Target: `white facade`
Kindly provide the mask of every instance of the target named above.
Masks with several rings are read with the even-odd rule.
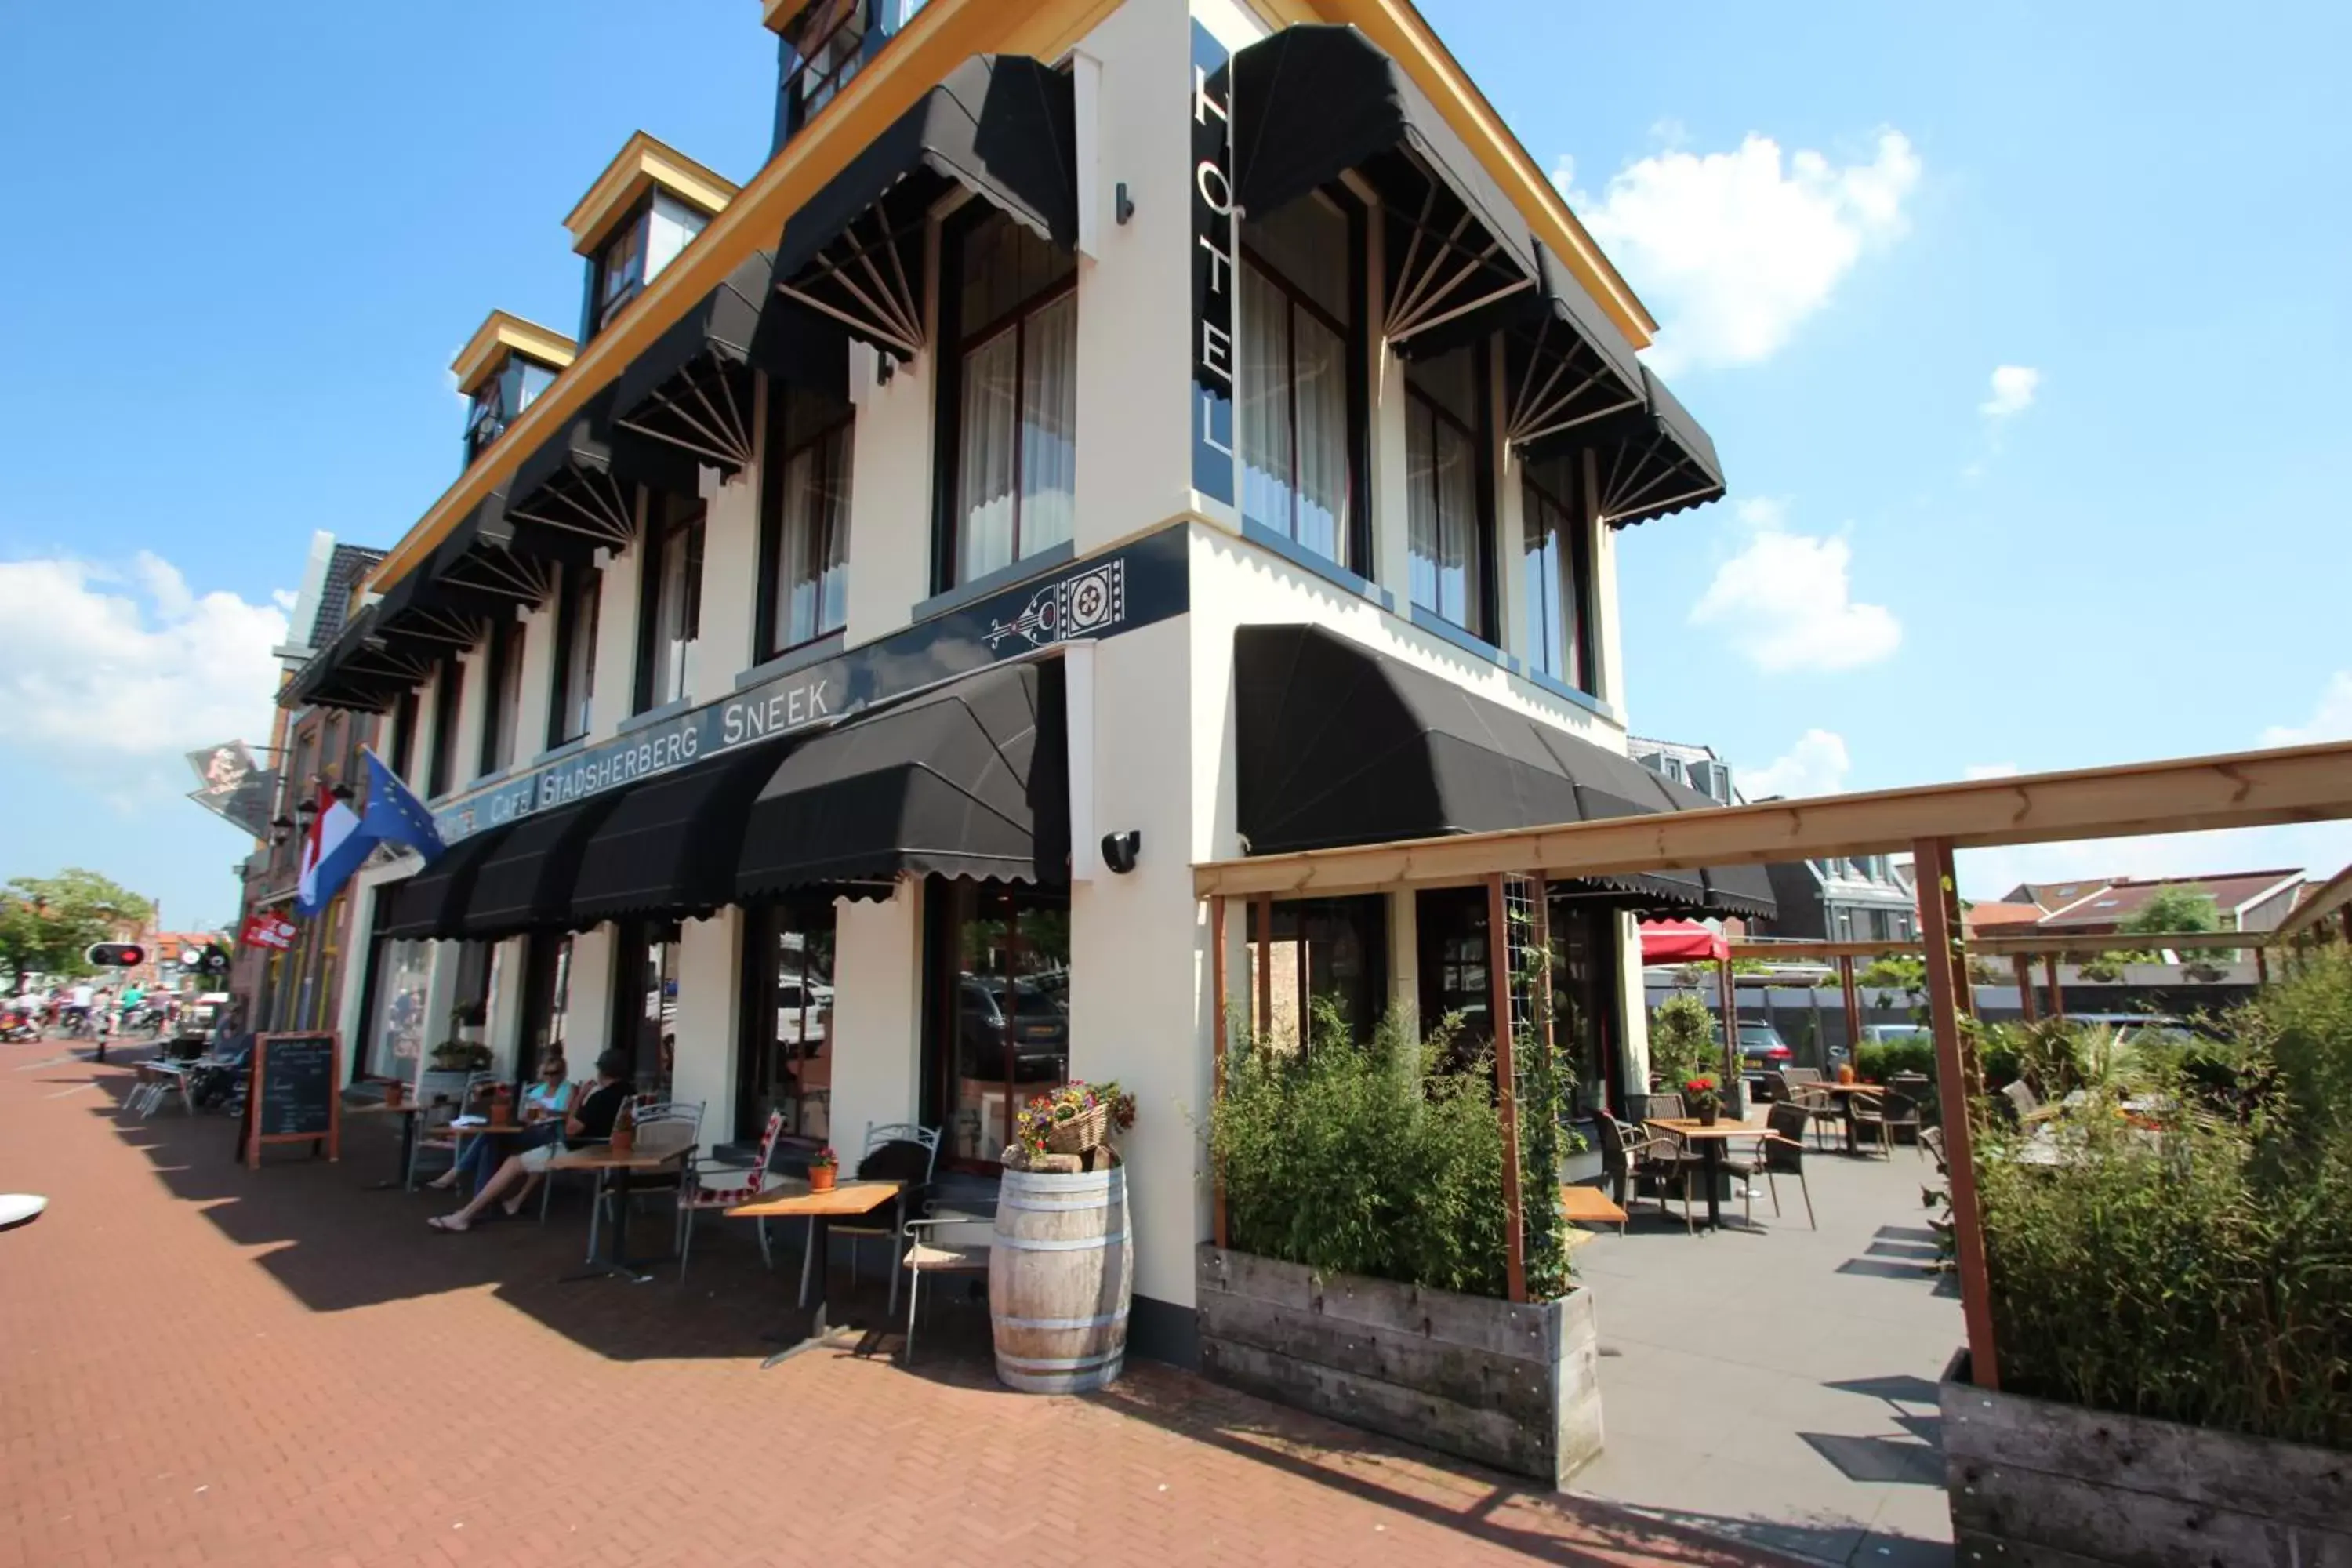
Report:
[[[1247,536],[1234,510],[1193,489],[1190,29],[1195,18],[1235,48],[1261,36],[1255,13],[1234,0],[1130,0],[1107,15],[1076,48],[1081,253],[1076,260],[1075,531],[1057,573],[1166,530],[1182,531],[1187,611],[1095,642],[1072,691],[1074,878],[1068,900],[1067,1073],[1089,1080],[1116,1079],[1139,1098],[1139,1118],[1123,1143],[1132,1173],[1138,1294],[1173,1311],[1192,1307],[1194,1247],[1209,1229],[1202,1134],[1210,1099],[1212,1011],[1207,912],[1192,892],[1192,863],[1237,855],[1234,634],[1260,622],[1315,625],[1613,752],[1626,750],[1614,532],[1587,516],[1593,691],[1578,700],[1402,614],[1409,601],[1405,367],[1368,333],[1370,571],[1328,574]],[[882,381],[872,349],[851,347],[849,564],[840,648],[856,653],[942,612],[933,590],[939,351],[919,353]],[[925,884],[903,879],[891,898],[835,902],[829,1124],[847,1164],[866,1124],[917,1120],[924,1111]],[[674,1095],[706,1102],[705,1144],[735,1139],[749,914],[731,906],[680,926],[676,961]],[[764,454],[731,479],[705,468],[699,625],[686,702],[718,701],[764,661],[757,642]],[[633,729],[646,549],[642,536],[604,566],[589,749]],[[575,1076],[612,1037],[617,941],[609,924],[573,937],[562,1033]],[[1519,479],[1517,456],[1498,436],[1490,446],[1499,644],[1524,661],[1529,633],[1518,561]],[[537,767],[559,663],[553,604],[522,613],[517,779]],[[525,1070],[523,977],[530,938],[503,943],[486,1030],[501,1071]],[[463,660],[452,799],[497,783],[474,776],[490,692],[479,648]],[[1388,990],[1409,1005],[1418,994],[1413,900],[1390,900]],[[374,867],[359,878],[352,952],[369,952],[379,889],[406,877],[415,861]],[[1621,1073],[1640,1086],[1645,1057],[1640,988],[1620,985]],[[383,1027],[388,996],[347,984],[341,1026],[356,1041]],[[459,943],[435,943],[425,1017],[446,1018]],[[1123,877],[1100,868],[1097,835],[1139,831],[1140,863]],[[693,237],[664,220],[668,198],[656,201],[651,272]],[[420,695],[414,783],[437,746],[431,689]],[[1631,916],[1613,923],[1625,976],[1641,973]],[[1246,973],[1239,919],[1228,922],[1234,974]],[[1130,218],[1113,220],[1119,186],[1134,202]]]

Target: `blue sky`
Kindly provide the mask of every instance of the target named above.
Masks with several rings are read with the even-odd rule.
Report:
[[[2257,29],[2155,24],[2145,7],[1984,5],[1940,16],[1878,6],[1628,8],[1530,0],[1424,0],[1433,23],[1667,324],[1656,355],[1722,448],[1735,500],[1628,532],[1620,558],[1635,729],[1717,745],[1753,786],[1863,789],[2014,767],[2031,771],[2352,733],[2352,652],[2331,609],[2352,560],[2335,472],[2350,422],[2352,223],[2338,199],[2352,136],[2334,65],[2352,46],[2352,15],[2315,5]],[[446,363],[492,306],[571,330],[581,282],[560,218],[630,132],[641,126],[740,180],[765,153],[775,52],[751,0],[376,7],[255,3],[212,10],[13,6],[0,24],[0,129],[25,148],[1,277],[0,518],[0,877],[85,862],[162,896],[173,921],[228,915],[239,837],[184,801],[183,747],[262,729],[268,624],[320,527],[351,542],[390,543],[454,476],[459,425]],[[2176,870],[2352,860],[2352,832],[2328,826],[2212,844],[2134,843],[1963,857],[1963,885],[1982,895],[2020,870]]]

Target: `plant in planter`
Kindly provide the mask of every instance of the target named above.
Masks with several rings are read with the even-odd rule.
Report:
[[[817,1151],[807,1162],[807,1178],[811,1193],[827,1192],[834,1189],[837,1182],[838,1158],[833,1148],[826,1146]]]
[[[1722,1098],[1716,1080],[1710,1077],[1701,1076],[1688,1079],[1683,1083],[1683,1092],[1686,1102],[1701,1125],[1712,1126],[1717,1121],[1722,1106]]]
[[[1705,1003],[1694,994],[1681,994],[1670,997],[1652,1012],[1649,1026],[1649,1049],[1654,1080],[1660,1083],[1675,1082],[1703,1073],[1720,1052],[1714,1039],[1714,1024]]]
[[[1034,1099],[1018,1113],[1014,1143],[1028,1169],[1040,1169],[1048,1155],[1089,1156],[1097,1148],[1108,1148],[1110,1133],[1130,1129],[1135,1120],[1135,1100],[1115,1082],[1092,1084],[1074,1079]]]
[[[452,1037],[435,1047],[430,1058],[433,1068],[439,1071],[466,1072],[486,1070],[491,1064],[491,1052],[486,1045]]]

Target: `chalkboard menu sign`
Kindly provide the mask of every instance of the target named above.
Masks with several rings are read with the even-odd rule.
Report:
[[[330,1160],[339,1158],[340,1100],[337,1079],[341,1052],[338,1032],[259,1034],[251,1056],[246,1105],[247,1162],[257,1167],[263,1144],[299,1142],[322,1142]]]

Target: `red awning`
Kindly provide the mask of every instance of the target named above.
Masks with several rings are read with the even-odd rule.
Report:
[[[1728,955],[1725,938],[1706,927],[1692,921],[1643,922],[1640,926],[1643,962],[1645,965],[1721,961]]]

